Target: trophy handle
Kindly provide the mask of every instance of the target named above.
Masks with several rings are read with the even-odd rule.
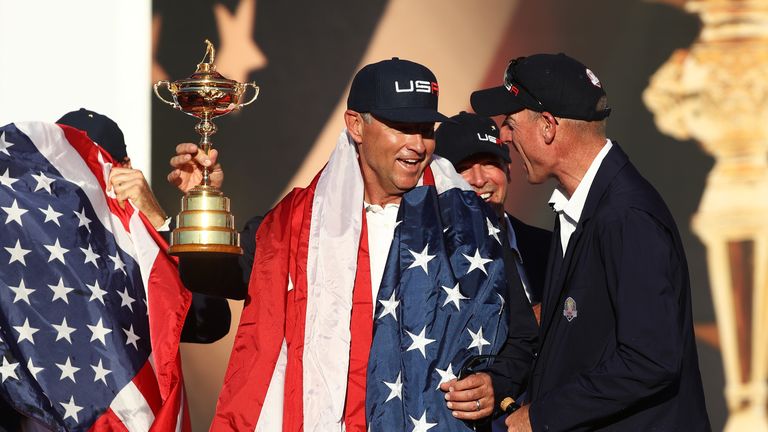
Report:
[[[252,103],[256,100],[259,94],[260,88],[254,83],[256,82],[250,82],[248,83],[244,83],[243,86],[246,87],[252,87],[254,90],[254,94],[252,98],[247,102],[243,103],[239,103],[236,108],[239,109]]]
[[[160,93],[158,87],[162,85],[163,84],[165,84],[165,86],[168,90],[170,93],[170,82],[166,80],[163,80],[159,81],[153,86],[155,95],[162,101],[176,109],[180,108],[180,107],[177,103],[173,102],[170,101],[164,98]]]

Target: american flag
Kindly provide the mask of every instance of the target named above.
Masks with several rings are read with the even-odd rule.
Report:
[[[469,431],[471,426],[453,418],[437,385],[453,376],[471,355],[496,353],[506,339],[505,282],[497,218],[446,160],[436,156],[424,174],[423,185],[407,193],[401,202],[397,225],[377,299],[371,299],[370,275],[359,275],[367,271],[365,224],[362,211],[364,189],[354,142],[343,132],[327,165],[306,189],[295,189],[266,216],[257,233],[257,249],[249,289],[212,428],[216,431],[366,431]],[[366,323],[364,313],[355,320],[355,308],[368,306]],[[367,302],[352,297],[368,290]],[[375,330],[371,346],[371,329]]]
[[[456,378],[462,365],[474,355],[496,354],[506,340],[508,315],[505,305],[506,289],[498,219],[474,193],[454,188],[437,195],[433,187],[420,187],[404,195],[398,216],[399,224],[396,230],[378,296],[374,325],[374,334],[368,367],[366,406],[369,431],[460,431],[471,430],[469,425],[455,418],[446,406],[445,393],[439,389],[440,384]]]
[[[66,126],[34,122],[5,125],[0,130],[0,333],[0,395],[19,412],[59,431],[149,431],[189,430],[178,349],[179,337],[191,296],[181,283],[174,264],[161,248],[165,244],[144,217],[127,202],[124,209],[105,190],[112,159],[81,132]]]

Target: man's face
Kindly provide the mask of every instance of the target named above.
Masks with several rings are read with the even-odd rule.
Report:
[[[503,206],[507,195],[509,178],[509,165],[499,157],[491,154],[475,154],[463,160],[456,165],[456,169],[465,180],[472,186],[475,191],[482,199],[490,204],[499,211],[503,211]]]
[[[415,187],[423,172],[430,161],[435,147],[434,134],[434,123],[397,123],[371,117],[371,123],[362,122],[362,142],[359,146],[360,163],[366,190],[366,198],[377,204],[382,204],[398,201],[402,194]]]
[[[526,109],[516,113],[508,115],[502,124],[500,131],[500,139],[518,152],[522,160],[528,181],[533,184],[543,183],[550,177],[548,160],[547,147],[538,129],[539,125],[537,114]]]

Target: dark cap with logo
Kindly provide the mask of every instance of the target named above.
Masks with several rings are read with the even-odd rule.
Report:
[[[606,95],[598,78],[591,70],[578,61],[564,54],[538,54],[527,57],[522,57],[511,61],[504,74],[504,85],[474,92],[471,96],[471,105],[476,112],[483,115],[492,116],[502,114],[510,114],[526,109],[541,112],[546,111],[557,117],[589,121],[602,120],[610,114],[610,108],[598,106],[599,100]]]
[[[436,148],[435,153],[447,159],[455,166],[469,157],[478,154],[490,154],[499,157],[507,163],[511,162],[508,146],[499,140],[499,129],[491,118],[465,112],[451,117],[449,122],[442,123],[437,129],[435,133]]]
[[[78,110],[70,112],[61,117],[56,123],[71,126],[87,133],[89,138],[107,151],[115,161],[121,162],[127,158],[126,146],[123,133],[115,121],[104,115],[82,108]]]
[[[426,67],[417,63],[397,58],[393,58],[364,66],[354,77],[347,102],[347,108],[361,113],[368,112],[376,117],[395,122],[412,123],[441,122],[448,119],[437,111],[439,88],[435,75]]]

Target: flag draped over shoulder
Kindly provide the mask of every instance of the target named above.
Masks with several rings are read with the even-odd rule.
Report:
[[[105,191],[112,158],[80,131],[66,126],[34,122],[11,124],[0,128],[0,329],[0,396],[19,412],[57,431],[184,431],[189,429],[178,345],[191,294],[182,286],[174,263],[163,250],[167,246],[145,218],[127,202],[124,209]]]
[[[373,345],[362,347],[369,368],[350,368],[350,347],[360,346],[352,340],[353,312],[353,294],[363,280],[370,294],[370,277],[355,277],[364,265],[357,262],[365,245],[360,242],[364,221],[362,210],[364,191],[354,143],[344,131],[328,163],[307,188],[293,190],[265,218],[256,235],[256,252],[249,291],[211,430],[304,431],[365,431],[367,422],[373,430],[423,430],[439,423],[438,430],[471,430],[451,415],[437,386],[473,354],[497,352],[506,338],[507,316],[503,307],[506,292],[496,218],[444,158],[435,157],[418,187],[403,196],[395,232],[373,318]],[[350,416],[349,404],[356,404],[367,413],[361,422]],[[351,401],[347,395],[348,379],[356,391],[363,385],[363,394]],[[352,353],[353,363],[361,361],[359,353]]]

